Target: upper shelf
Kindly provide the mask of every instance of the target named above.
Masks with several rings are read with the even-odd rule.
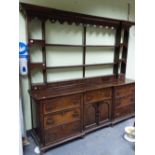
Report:
[[[37,44],[41,46],[48,46],[63,47],[94,47],[99,48],[97,47],[104,48],[109,48],[120,47],[124,47],[122,46],[126,47],[127,45],[122,43],[118,45],[94,45],[96,44],[92,45],[79,45],[73,44],[75,45],[69,44],[53,44],[45,43],[45,40],[33,39],[29,39],[29,45],[32,46],[33,44]]]
[[[80,24],[87,25],[105,26],[110,26],[116,28],[120,26],[120,25],[125,28],[128,28],[136,23],[128,21],[123,20],[119,20],[108,18],[101,17],[89,15],[81,14],[82,13],[77,13],[73,12],[65,11],[60,10],[46,7],[44,7],[33,5],[28,4],[24,3],[20,3],[20,9],[24,14],[30,18],[38,17],[38,18],[42,20],[46,20],[48,19],[52,21],[50,22],[54,22],[58,20],[61,23],[68,22],[66,23],[70,24],[74,23],[78,25]]]

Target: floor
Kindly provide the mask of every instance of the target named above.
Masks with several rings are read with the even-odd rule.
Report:
[[[46,155],[134,155],[135,153],[135,144],[127,141],[123,138],[124,128],[124,127],[129,125],[133,125],[134,121],[134,119],[129,119],[112,127],[108,127],[98,130],[87,135],[82,139],[80,138],[71,142],[69,142],[65,144],[50,150],[43,154]],[[24,147],[24,155],[35,155],[34,150],[35,146],[36,146],[32,138],[30,137],[29,136],[30,144],[30,145]]]

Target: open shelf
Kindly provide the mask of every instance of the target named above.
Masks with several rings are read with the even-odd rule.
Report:
[[[113,48],[117,46],[114,45],[85,45],[85,47],[94,47],[97,48],[95,47],[108,48]]]
[[[41,63],[37,62],[39,63],[29,63],[29,66],[30,70],[33,70],[37,68],[42,70],[45,69],[45,64],[40,62]]]
[[[45,46],[49,46],[62,47],[83,47],[83,45],[77,45],[65,44],[51,44],[47,43],[49,44],[45,44]]]
[[[51,44],[47,43],[49,44],[45,44],[45,46],[50,46],[63,47],[102,47],[105,48],[103,47],[108,48],[112,48],[116,47],[113,45],[78,45],[64,44]]]
[[[135,23],[133,22],[113,19],[91,16],[80,14],[68,12],[52,9],[42,8],[39,10],[35,7],[26,4],[22,4],[22,8],[26,9],[26,12],[33,12],[33,14],[28,14],[29,20],[27,20],[28,31],[29,35],[27,35],[28,39],[28,44],[30,57],[28,63],[29,70],[28,75],[30,86],[32,85],[31,77],[31,73],[38,69],[42,72],[43,76],[43,83],[48,84],[47,75],[49,71],[46,71],[52,69],[52,75],[54,69],[59,72],[64,71],[63,69],[82,69],[82,78],[86,78],[86,70],[92,70],[90,69],[100,68],[104,69],[108,68],[112,69],[112,73],[118,78],[120,74],[125,74],[126,72],[127,52],[128,48],[129,28]],[[55,26],[57,33],[53,33],[53,29],[49,23],[49,19],[50,20],[58,21]],[[64,27],[63,32],[66,26],[67,30],[64,34],[60,33],[62,36],[66,36],[62,40],[59,36],[59,31],[64,23]],[[77,36],[72,40],[67,39],[66,35],[71,32],[72,36]],[[76,31],[72,31],[70,26],[69,28],[66,24],[73,24],[72,26],[79,33],[72,33]],[[40,24],[32,24],[33,20],[35,20],[36,16]],[[36,55],[37,61],[32,59],[35,52],[40,54]],[[31,31],[35,32],[39,32],[39,35],[31,35]],[[68,59],[73,60],[68,63]],[[120,64],[120,72],[118,72],[119,66]],[[42,59],[38,60],[40,55]],[[80,28],[76,29],[79,24]],[[34,29],[34,25],[38,26]],[[55,63],[57,59],[59,63]],[[43,13],[45,18],[42,17]],[[52,33],[57,35],[51,35]],[[105,39],[106,36],[109,39]],[[111,31],[113,29],[116,31]],[[42,15],[39,13],[42,12]],[[58,23],[60,26],[59,28]]]
[[[50,67],[51,66],[48,67],[47,65],[46,69],[59,69],[72,68],[86,67],[90,67],[101,66],[110,66],[115,64],[113,63],[99,63],[97,64],[88,64],[80,65],[76,65],[62,66],[52,66]]]

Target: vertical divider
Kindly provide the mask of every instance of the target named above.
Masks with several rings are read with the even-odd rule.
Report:
[[[119,58],[120,48],[121,36],[122,26],[121,22],[119,26],[116,30],[115,43],[114,58],[114,65],[113,72],[116,78],[118,78],[119,63]]]
[[[42,47],[42,51],[43,63],[43,67],[44,65],[43,70],[43,77],[44,83],[47,83],[47,78],[46,65],[46,52],[45,41],[46,43],[45,38],[46,38],[45,35],[45,30],[46,32],[45,27],[45,19],[43,19],[42,22],[42,28],[41,26],[42,30],[42,39],[44,43],[43,43]]]
[[[85,78],[85,68],[86,54],[86,25],[84,25],[83,28],[83,78]]]
[[[28,75],[29,89],[33,88],[32,87],[32,80],[30,67],[31,59],[30,53],[31,55],[30,51],[31,53],[29,44],[30,34],[30,25],[31,19],[32,18],[28,17],[26,19],[26,29],[27,33],[25,34],[27,34],[27,38],[28,50]],[[30,105],[31,109],[30,107],[31,117],[31,128],[33,129],[34,128],[33,123],[34,125],[33,118],[33,113],[32,108],[33,110],[32,102],[32,98],[30,95]]]
[[[124,31],[123,47],[122,55],[122,59],[124,60],[121,64],[121,74],[122,72],[125,76],[126,70],[127,56],[128,51],[128,47],[129,33],[129,28],[126,28]]]
[[[31,53],[29,44],[30,34],[30,26],[29,25],[31,21],[30,17],[27,17],[26,20],[26,25],[27,37],[28,51],[28,77],[29,81],[28,79],[29,83],[29,86],[31,89],[32,85],[32,81],[30,67],[31,59],[31,55],[30,51]]]

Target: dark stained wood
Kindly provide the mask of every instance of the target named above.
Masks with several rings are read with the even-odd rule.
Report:
[[[102,127],[108,125],[118,122],[133,116],[134,110],[134,81],[129,80],[121,81],[116,81],[110,76],[107,78],[103,77],[103,79],[100,77],[85,79],[77,81],[77,85],[72,81],[65,83],[60,82],[60,86],[58,83],[52,84],[48,87],[42,87],[37,90],[33,90],[38,97],[36,97],[33,93],[30,92],[33,98],[35,98],[36,105],[40,106],[40,111],[38,112],[39,122],[39,128],[35,131],[41,142],[39,143],[44,145],[40,147],[43,149],[54,146],[67,140],[71,139],[72,136],[75,137],[79,136]],[[79,122],[78,127],[73,130],[73,126],[75,122]],[[39,97],[41,95],[47,95],[48,91],[50,96],[46,98],[45,97]],[[76,91],[79,89],[80,93]],[[94,82],[91,85],[90,82]],[[77,132],[74,133],[75,129]],[[109,84],[110,80],[112,82]],[[69,92],[66,94],[67,90]],[[45,142],[43,141],[45,137]]]
[[[121,117],[134,113],[135,99],[135,84],[133,83],[129,83],[131,84],[121,85],[114,87],[114,94],[115,92],[114,96],[113,111],[113,119],[116,120],[120,118]]]
[[[46,42],[45,46],[49,46],[60,47],[83,47],[83,45],[77,45],[63,44],[48,44],[50,43],[47,44]]]
[[[60,47],[89,47],[90,49],[90,47],[94,48],[92,47],[97,48],[113,48],[116,46],[112,45],[88,45],[84,44],[82,45],[78,45],[64,44],[51,44],[47,43],[49,44],[45,43],[45,46],[49,46]],[[124,45],[119,45],[122,46]]]
[[[80,121],[76,121],[76,122],[63,125],[57,126],[59,127],[54,127],[51,129],[49,129],[45,130],[45,144],[47,145],[48,143],[52,143],[63,140],[63,139],[68,138],[77,134],[81,132],[82,128],[81,130],[81,125]]]
[[[43,74],[43,79],[44,83],[47,83],[47,74],[45,69],[46,67],[46,51],[45,42],[42,47],[42,55],[43,59],[44,69],[42,70]],[[42,39],[45,40],[45,30],[46,32],[45,27],[45,20],[40,21],[43,23],[41,23],[42,33]]]
[[[88,47],[91,48],[89,47],[96,48],[115,48],[117,46],[113,45],[86,45],[86,47]]]
[[[87,103],[99,101],[106,99],[110,99],[112,96],[112,92],[110,88],[105,88],[107,89],[101,89],[97,90],[89,91],[85,93],[85,98],[84,99],[85,103]]]
[[[121,20],[119,20],[108,18],[94,16],[77,13],[65,11],[55,9],[44,7],[32,5],[24,3],[20,3],[20,9],[26,16],[30,16],[32,18],[37,17],[40,19],[44,18],[45,19],[49,19],[52,21],[59,21],[62,25],[65,21],[69,24],[76,23],[78,26],[80,23],[85,24],[101,26],[109,26],[118,27],[118,26],[120,23],[121,22],[124,27],[129,27],[132,25],[134,25],[134,22],[125,21]]]
[[[95,127],[97,124],[96,114],[97,108],[97,104],[95,103],[91,103],[89,104],[85,104],[84,107],[84,129],[87,129]]]
[[[99,120],[99,125],[103,124],[109,121],[111,121],[111,100],[105,100],[101,102],[99,102],[99,108],[98,106],[99,112],[99,119],[98,122]]]
[[[127,105],[134,105],[135,101],[135,99],[134,94],[132,94],[124,97],[116,98],[115,101],[115,105],[116,109],[123,107]]]
[[[45,129],[57,126],[63,124],[74,122],[78,120],[80,120],[80,115],[81,117],[80,110],[81,112],[80,108],[73,108],[75,109],[63,110],[63,111],[52,114],[51,114],[44,116],[44,127]]]
[[[129,34],[129,28],[135,23],[132,22],[107,18],[93,16],[77,13],[42,7],[32,5],[28,4],[20,3],[21,9],[26,16],[27,26],[27,34],[29,50],[31,54],[31,46],[37,44],[42,48],[43,62],[32,63],[29,57],[28,63],[29,73],[28,75],[30,87],[29,93],[32,100],[31,104],[32,114],[32,127],[34,137],[41,150],[42,151],[66,142],[75,138],[84,136],[85,134],[108,125],[114,124],[130,117],[134,116],[135,94],[135,86],[134,81],[125,79],[127,53]],[[45,23],[48,19],[53,23],[57,21],[62,24],[66,21],[69,25],[75,23],[78,27],[81,23],[83,28],[83,40],[82,45],[58,44],[46,44],[45,27]],[[75,47],[73,48],[81,47],[83,53],[82,64],[69,66],[46,66],[46,46],[71,47]],[[86,45],[86,27],[89,26],[107,26],[112,27],[116,30],[115,41],[115,45]],[[110,63],[90,64],[86,64],[86,47],[91,48],[114,48],[115,55],[114,56],[114,61]],[[83,68],[83,78],[79,79],[59,81],[60,82],[47,82],[47,69],[68,69],[71,68]],[[113,74],[104,76],[92,77],[85,77],[85,67],[94,67],[96,66],[109,66],[113,67]],[[34,38],[30,38],[29,33],[30,31],[29,24],[34,17],[40,18],[42,25],[41,27],[42,31],[42,39],[39,40]],[[31,72],[35,69],[41,69],[43,73],[44,83],[32,84],[31,77]],[[122,30],[124,33],[123,43],[120,42]],[[123,48],[122,58],[119,57],[120,48]],[[121,64],[121,73],[118,75],[118,65]]]
[[[45,40],[33,39],[29,39],[28,42],[29,46],[31,46],[35,44],[37,44],[41,46],[45,46]],[[42,28],[43,28],[43,27],[42,26]]]
[[[83,61],[82,59],[83,65],[83,79],[85,76],[85,70],[86,56],[86,26],[83,26],[83,39],[82,37],[83,41]]]
[[[114,117],[115,115],[115,119],[117,119],[121,117],[126,116],[128,114],[129,114],[133,113],[135,108],[134,109],[134,104],[129,105],[131,104],[128,105],[120,108],[117,108],[115,111]]]
[[[122,97],[123,95],[123,97],[127,95],[134,94],[135,94],[135,85],[133,84],[127,84],[129,85],[124,85],[115,87],[115,97]]]
[[[89,91],[100,89],[110,87],[117,85],[124,85],[133,82],[132,80],[127,80],[123,81],[113,80],[113,81],[111,80],[115,78],[112,76],[110,80],[106,79],[105,77],[101,78],[102,77],[91,78],[80,80],[74,80],[80,83],[74,84],[69,84],[69,81],[66,81],[66,83],[60,82],[60,83],[58,82],[54,84],[53,83],[49,86],[50,85],[42,85],[34,86],[33,90],[30,91],[30,95],[32,95],[36,100],[49,99],[55,97],[65,96],[67,95],[76,94],[84,92]],[[74,81],[73,79],[72,83]]]
[[[122,25],[121,25],[117,28],[116,33],[115,40],[115,44],[116,48],[115,46],[114,56],[114,60],[115,66],[114,64],[113,72],[116,77],[117,78],[118,78],[118,74],[119,64],[119,58],[120,46],[117,45],[120,45],[121,39],[121,37]]]
[[[41,70],[45,69],[45,64],[43,63],[30,63],[29,66],[29,68],[31,71],[35,69],[41,69]]]
[[[126,72],[126,67],[127,57],[128,51],[128,47],[129,33],[129,29],[125,29],[124,32],[124,37],[123,41],[125,45],[126,43],[126,46],[123,46],[123,50],[122,53],[123,51],[122,55],[122,59],[124,60],[121,64],[121,73],[125,74]]]
[[[73,95],[65,96],[61,97],[47,100],[43,100],[42,102],[43,104],[44,114],[47,114],[60,111],[72,108],[79,107],[80,107],[80,105],[82,101],[81,94],[75,94],[77,95]]]
[[[64,66],[56,66],[48,67],[50,66],[46,67],[46,71],[48,69],[61,69],[70,68],[74,68],[85,67],[83,68],[88,67],[102,66],[110,66],[115,64],[113,63],[99,63],[97,64],[85,64],[81,65],[83,64],[79,65],[72,65],[66,66],[68,65]],[[83,73],[85,72],[84,70]]]

